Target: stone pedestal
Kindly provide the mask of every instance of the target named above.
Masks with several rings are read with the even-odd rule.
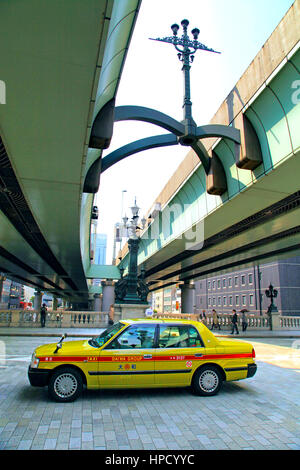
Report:
[[[270,316],[270,329],[273,330],[281,330],[280,317],[277,307],[273,305],[271,309],[269,314]]]
[[[110,310],[110,306],[114,304],[115,299],[114,286],[114,281],[110,281],[106,280],[101,282],[102,290],[102,310],[103,312],[107,312]]]
[[[114,320],[115,322],[121,319],[130,319],[145,318],[145,313],[146,309],[150,306],[148,304],[142,305],[144,304],[115,304],[114,307]]]
[[[11,321],[10,326],[13,327],[18,327],[20,324],[20,312],[18,311],[12,311],[11,314]]]
[[[186,313],[193,314],[194,312],[195,289],[195,285],[191,283],[187,282],[188,283],[185,282],[184,284],[180,286],[181,292],[181,313]]]

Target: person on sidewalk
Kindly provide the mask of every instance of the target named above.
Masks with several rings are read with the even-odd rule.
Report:
[[[244,333],[247,329],[248,324],[247,319],[246,313],[247,311],[248,310],[244,309],[242,311],[241,309],[242,317],[242,330]]]
[[[233,312],[233,316],[231,322],[232,320],[232,329],[231,334],[234,334],[234,331],[236,331],[236,334],[239,334],[238,325],[237,327],[238,319],[237,314],[235,309],[233,309],[232,312]]]
[[[214,328],[214,327],[219,329],[220,331],[221,329],[217,313],[215,309],[212,310],[213,316],[213,322],[211,330],[215,329]]]
[[[41,308],[40,314],[41,326],[41,327],[45,327],[46,316],[47,308],[45,303],[44,302]]]

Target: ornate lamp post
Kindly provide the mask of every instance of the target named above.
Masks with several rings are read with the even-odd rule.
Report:
[[[278,291],[277,290],[273,288],[272,284],[270,284],[268,289],[266,290],[265,291],[265,296],[266,294],[267,298],[270,298],[271,302],[269,307],[268,308],[268,312],[275,311],[277,311],[277,307],[274,305],[273,300],[273,299],[277,297],[278,293]]]
[[[270,298],[271,302],[268,308],[267,314],[269,315],[270,321],[270,327],[271,331],[273,329],[272,320],[272,313],[277,312],[279,311],[275,305],[274,306],[273,299],[277,297],[278,293],[278,291],[277,290],[273,288],[272,284],[270,284],[268,289],[264,291],[267,298]]]
[[[123,275],[124,269],[120,269],[121,274],[121,278],[115,286],[115,302],[118,303],[143,304],[147,304],[148,287],[144,281],[144,269],[138,277],[137,263],[138,249],[140,241],[140,238],[136,232],[141,229],[138,225],[139,217],[139,208],[137,205],[135,200],[134,204],[131,208],[132,213],[132,217],[129,223],[127,217],[123,217],[123,227],[127,230],[129,238],[128,240],[129,256],[128,274],[124,279]],[[144,226],[140,227],[144,229]]]
[[[194,39],[190,39],[187,33],[189,22],[186,18],[180,22],[183,29],[183,33],[181,37],[178,37],[178,32],[180,28],[178,24],[173,24],[171,27],[174,36],[154,39],[152,38],[149,39],[169,43],[174,46],[178,53],[177,55],[179,60],[183,63],[182,69],[184,78],[184,87],[183,114],[184,118],[182,122],[185,127],[185,136],[178,142],[184,145],[191,145],[195,140],[197,127],[195,122],[192,117],[192,106],[190,88],[190,72],[191,64],[194,59],[194,55],[198,49],[216,53],[220,53],[208,47],[198,41],[198,37],[200,32],[199,28],[194,28],[191,32]]]
[[[202,138],[213,137],[227,138],[237,144],[240,144],[240,134],[239,130],[231,126],[227,126],[218,124],[212,124],[197,126],[192,116],[192,106],[190,88],[190,68],[197,50],[201,50],[216,53],[221,53],[206,46],[197,40],[200,32],[197,27],[192,30],[193,39],[189,38],[187,31],[189,21],[185,19],[181,21],[183,30],[183,35],[178,37],[179,25],[173,24],[171,27],[174,35],[162,38],[149,38],[152,40],[171,44],[176,48],[178,59],[183,63],[182,68],[184,80],[183,121],[179,122],[171,117],[154,109],[138,106],[119,106],[114,109],[114,121],[137,120],[151,123],[159,126],[168,131],[168,134],[157,135],[132,142],[112,152],[101,159],[101,174],[113,165],[130,155],[152,148],[179,145],[190,146],[195,152],[201,161],[207,176],[210,172],[212,160],[201,141]],[[214,189],[212,194],[222,194],[226,189],[226,181],[218,182],[218,188]],[[101,118],[101,114],[97,117],[94,124],[96,133],[97,120]],[[90,176],[95,171],[91,168]],[[92,140],[89,146],[95,145]]]

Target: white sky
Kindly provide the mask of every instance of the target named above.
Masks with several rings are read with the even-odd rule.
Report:
[[[186,17],[190,22],[188,33],[196,26],[200,29],[199,41],[222,54],[216,54],[204,51],[197,51],[191,70],[191,98],[193,105],[193,117],[198,125],[207,124],[294,1],[291,0],[143,0],[127,57],[117,96],[117,105],[138,105],[156,109],[169,115],[178,120],[182,120],[183,82],[181,67],[175,48],[170,44],[151,41],[147,38],[172,36],[170,26],[174,23],[180,24]],[[123,205],[128,217],[135,195],[142,217],[151,207],[153,202],[190,149],[180,146],[172,146],[138,153],[123,160],[106,171],[101,177],[99,191],[94,202],[99,206],[98,233],[108,234],[107,265],[112,263],[113,233],[113,225],[121,219],[122,191],[127,190],[124,196]],[[123,122],[114,124],[114,133],[110,148],[104,152],[103,156],[126,144],[144,137],[162,134],[167,131],[156,126],[135,121]],[[182,35],[182,27],[177,35]]]

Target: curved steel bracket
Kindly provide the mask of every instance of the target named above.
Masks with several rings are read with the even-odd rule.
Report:
[[[119,121],[130,120],[135,120],[147,122],[157,125],[178,136],[184,135],[185,131],[185,127],[183,124],[167,115],[156,110],[150,108],[138,106],[121,106],[115,108],[115,116],[114,118],[115,122]]]
[[[141,139],[126,145],[114,151],[102,159],[101,173],[102,173],[111,166],[129,156],[139,152],[153,148],[160,147],[169,146],[178,144],[177,137],[172,134],[164,134],[142,139]]]
[[[197,139],[212,137],[216,137],[225,138],[229,139],[236,143],[240,144],[241,142],[240,131],[234,127],[216,124],[211,125],[206,125],[197,127],[196,131],[196,135]]]
[[[203,165],[206,175],[210,175],[213,170],[212,165],[212,159],[199,139],[211,137],[224,138],[229,139],[238,145],[241,142],[240,131],[233,127],[215,124],[211,124],[197,127],[193,121],[185,122],[180,122],[161,112],[150,108],[139,106],[120,106],[115,108],[114,115],[114,121],[135,120],[146,122],[159,126],[170,132],[169,134],[164,134],[138,140],[119,148],[102,159],[100,158],[96,160],[89,170],[86,177],[84,187],[84,192],[96,192],[99,185],[99,180],[100,174],[116,163],[133,154],[153,148],[175,145],[179,144],[191,147],[196,153]],[[214,191],[224,192],[224,182],[219,189],[214,187]]]

